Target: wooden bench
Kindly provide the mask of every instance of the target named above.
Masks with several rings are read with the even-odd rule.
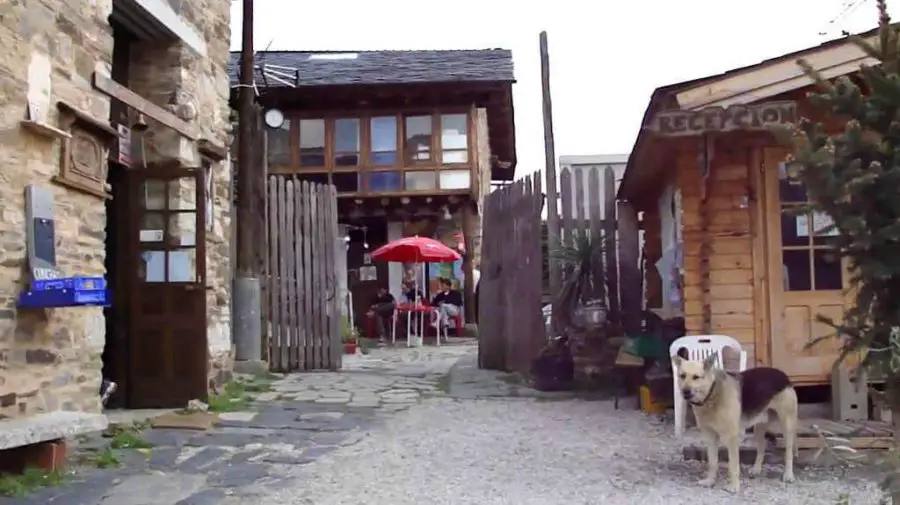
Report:
[[[81,434],[105,430],[108,426],[106,415],[67,411],[55,411],[16,419],[0,420],[0,469],[10,472],[20,472],[30,465],[47,470],[57,470],[65,458],[65,440]]]

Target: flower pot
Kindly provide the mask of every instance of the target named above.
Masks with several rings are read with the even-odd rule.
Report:
[[[358,343],[354,340],[352,341],[348,341],[343,343],[344,349],[344,353],[347,354],[356,354],[357,346],[358,348]]]

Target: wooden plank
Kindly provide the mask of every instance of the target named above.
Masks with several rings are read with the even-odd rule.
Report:
[[[289,371],[297,371],[297,364],[295,350],[298,344],[299,336],[298,326],[299,318],[296,309],[296,302],[297,298],[295,258],[296,251],[295,200],[295,183],[293,178],[285,177],[286,201],[285,209],[286,219],[286,232],[285,236],[286,246],[284,253],[287,273],[286,286],[289,329],[288,333],[287,366]]]
[[[273,371],[277,371],[275,359],[277,338],[276,327],[277,287],[277,279],[278,251],[277,242],[278,238],[276,198],[272,197],[277,191],[277,177],[269,177],[268,182],[268,226],[269,230],[267,243],[268,249],[267,288],[268,302],[266,327],[268,338],[267,354],[270,365]]]
[[[323,341],[323,337],[326,332],[326,327],[324,319],[324,294],[326,290],[323,280],[324,270],[320,260],[322,253],[321,245],[322,241],[322,233],[321,211],[321,184],[313,184],[311,194],[311,202],[313,213],[313,245],[314,255],[312,259],[313,275],[313,285],[312,289],[314,306],[313,313],[315,328],[315,341],[314,358],[316,369],[320,370],[326,368]]]
[[[560,213],[561,217],[560,230],[560,245],[564,248],[571,246],[573,244],[575,223],[573,185],[571,169],[567,167],[561,170],[560,175]],[[570,270],[568,265],[563,265],[563,269]],[[565,272],[562,277],[567,277],[569,272]]]
[[[342,342],[342,301],[339,291],[339,278],[333,278],[332,315],[331,351],[332,355],[332,370],[339,370],[342,366],[343,349]],[[337,272],[336,255],[339,251],[343,252],[343,243],[339,235],[338,224],[337,195],[337,188],[331,184],[328,197],[329,201],[330,217],[329,222],[331,229],[328,239],[330,254],[334,265],[331,271]]]
[[[109,96],[118,100],[148,117],[174,130],[190,140],[196,140],[200,137],[197,128],[187,123],[163,108],[153,103],[124,86],[112,80],[112,78],[100,72],[93,72],[93,84],[96,89]]]
[[[588,178],[587,193],[589,201],[589,210],[590,222],[589,226],[591,235],[595,240],[602,240],[603,232],[603,203],[601,189],[601,170],[598,168],[592,168],[589,173]],[[605,282],[598,282],[593,287],[592,298],[606,301],[606,286]],[[600,273],[604,272],[603,255],[601,254],[596,256],[594,263],[592,267],[599,277],[604,278],[604,276]]]
[[[848,439],[847,443],[841,443],[841,445],[845,445],[858,450],[889,450],[893,448],[893,441],[891,437],[853,437]],[[822,438],[817,437],[797,437],[795,444],[798,449],[803,450],[812,450],[821,448],[823,444]],[[784,448],[784,441],[782,437],[777,437],[776,446],[780,449]]]
[[[618,261],[616,247],[617,236],[616,227],[616,217],[615,172],[611,166],[607,166],[604,175],[604,256],[606,271],[607,293],[609,304],[609,320],[614,324],[619,322],[621,312],[619,298],[618,267]]]
[[[641,332],[642,324],[642,282],[639,261],[639,238],[637,226],[637,214],[633,207],[626,202],[617,202],[618,238],[619,283],[623,328],[627,334],[635,335]]]
[[[304,348],[305,370],[314,370],[316,365],[314,357],[315,339],[315,327],[313,315],[313,304],[314,296],[312,278],[313,271],[312,266],[313,245],[312,225],[313,205],[311,193],[311,184],[304,180],[302,184],[303,248],[303,254],[304,312],[304,329],[306,336]]]
[[[322,186],[324,201],[321,206],[323,221],[323,253],[322,257],[325,273],[326,289],[325,293],[326,301],[327,331],[325,336],[327,369],[336,370],[337,357],[334,352],[334,345],[335,323],[337,319],[337,314],[334,309],[334,303],[337,289],[335,272],[334,243],[331,206],[332,200],[332,185]]]
[[[586,235],[586,231],[588,226],[586,220],[585,205],[585,201],[588,197],[585,186],[585,179],[583,171],[573,172],[572,176],[574,180],[574,193],[575,211],[574,234],[578,237],[582,237]],[[532,197],[529,194],[529,199]]]
[[[293,180],[293,189],[294,199],[293,204],[294,226],[294,252],[292,258],[294,275],[292,281],[296,295],[294,301],[296,332],[295,336],[296,340],[292,349],[291,359],[294,370],[305,370],[305,359],[304,348],[306,339],[304,309],[303,300],[305,296],[303,285],[303,197],[301,181],[296,176]]]
[[[280,176],[278,187],[279,231],[279,281],[279,328],[279,365],[282,372],[290,372],[288,356],[290,333],[290,327],[289,312],[290,302],[287,289],[290,282],[289,271],[288,267],[290,251],[288,239],[288,219],[289,209],[287,203],[287,186],[284,178]]]

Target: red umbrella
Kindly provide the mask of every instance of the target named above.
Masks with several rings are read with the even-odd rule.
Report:
[[[415,236],[395,240],[377,249],[371,253],[371,258],[379,260],[393,262],[418,263],[431,263],[452,262],[461,259],[460,254],[437,240],[424,237]]]

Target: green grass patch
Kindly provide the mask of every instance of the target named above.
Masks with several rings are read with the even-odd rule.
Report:
[[[110,445],[111,449],[131,449],[135,450],[144,449],[149,449],[153,447],[153,445],[142,437],[139,431],[132,427],[127,428],[118,428],[114,431]]]
[[[110,448],[108,447],[92,455],[88,459],[89,463],[93,466],[100,469],[115,468],[120,466],[121,462],[118,457],[118,455]]]
[[[0,476],[0,496],[19,497],[23,497],[39,488],[59,486],[65,480],[66,474],[59,471],[50,471],[34,468],[28,468],[20,475],[4,474]]]
[[[239,380],[235,380],[226,384],[220,394],[209,397],[208,407],[210,412],[230,412],[243,411],[247,409],[252,400],[252,396],[248,393],[245,382]]]

